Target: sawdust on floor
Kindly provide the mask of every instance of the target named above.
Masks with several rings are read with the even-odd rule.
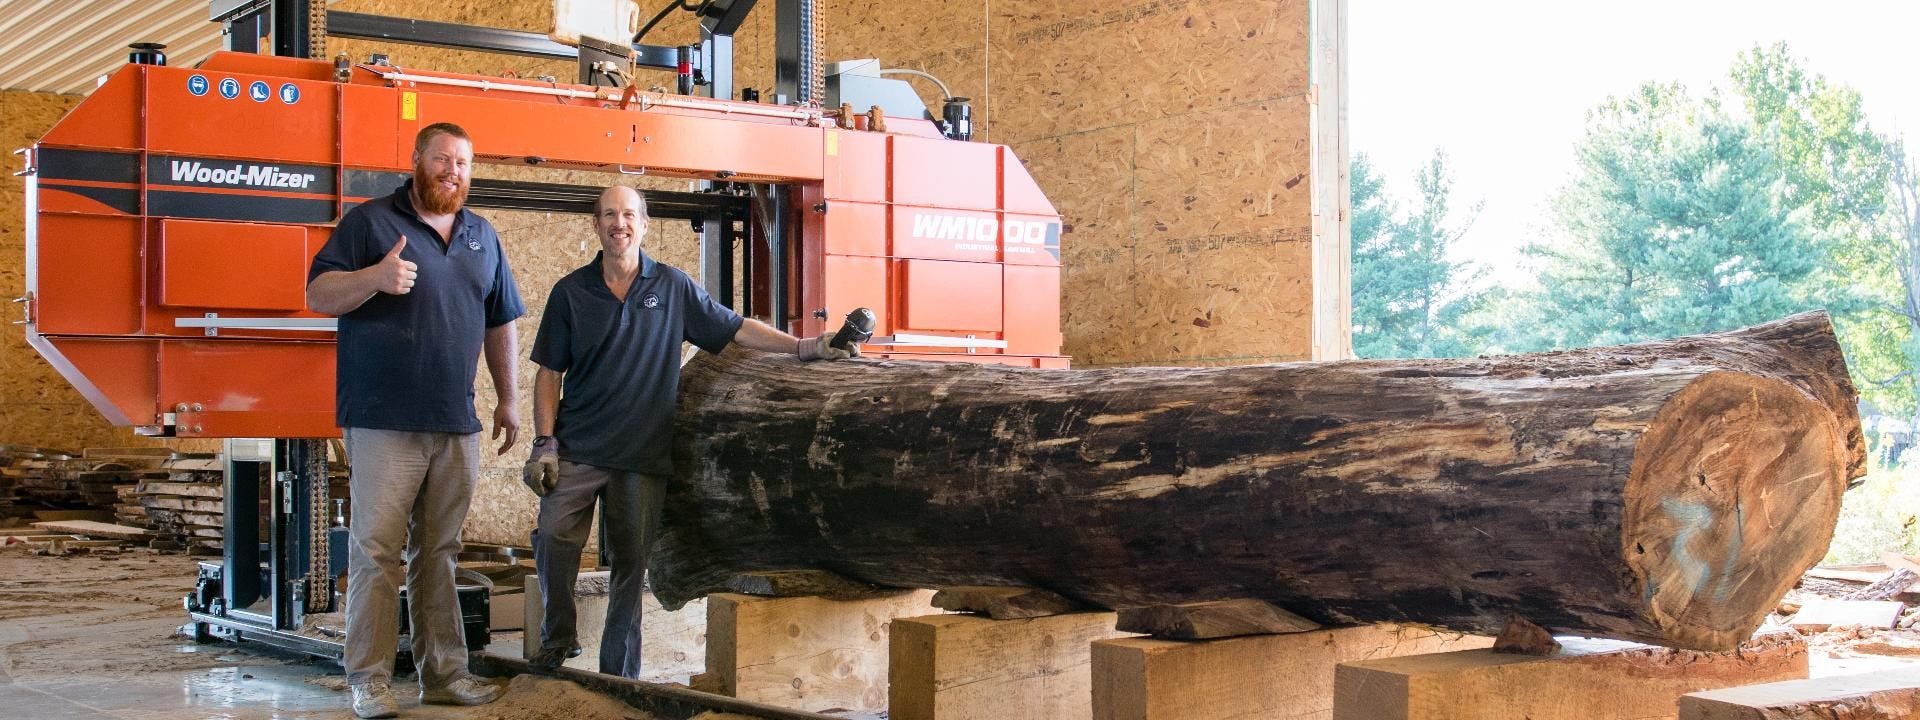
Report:
[[[613,698],[595,693],[569,681],[534,675],[522,675],[512,678],[503,697],[494,703],[473,709],[475,720],[653,720],[656,716],[628,706]]]

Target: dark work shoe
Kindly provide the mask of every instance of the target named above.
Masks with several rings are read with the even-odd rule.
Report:
[[[583,653],[583,647],[576,643],[572,646],[567,654],[568,659],[578,657]]]
[[[567,648],[543,648],[528,659],[528,663],[533,669],[545,672],[551,672],[560,667],[571,654]]]

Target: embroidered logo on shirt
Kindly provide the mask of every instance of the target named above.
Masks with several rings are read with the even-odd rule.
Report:
[[[655,308],[659,304],[659,300],[656,294],[652,293],[646,293],[643,297],[641,303],[645,308]]]
[[[477,237],[469,237],[466,243],[470,250],[476,251],[480,250],[481,246],[480,242]]]

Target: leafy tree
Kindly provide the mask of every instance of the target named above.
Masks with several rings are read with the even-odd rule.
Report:
[[[1913,415],[1920,388],[1912,371],[1920,362],[1914,339],[1920,335],[1920,304],[1914,301],[1919,280],[1909,259],[1920,246],[1911,230],[1913,214],[1899,208],[1905,157],[1899,143],[1875,132],[1865,117],[1861,96],[1851,88],[1805,71],[1783,43],[1740,53],[1730,73],[1733,93],[1741,101],[1754,132],[1781,161],[1788,203],[1805,211],[1812,234],[1825,256],[1812,287],[1819,304],[1831,310],[1858,386],[1870,403],[1884,411]]]
[[[1417,201],[1404,217],[1396,218],[1382,180],[1361,155],[1356,157],[1351,174],[1353,186],[1353,263],[1354,347],[1359,357],[1443,357],[1475,354],[1479,343],[1463,330],[1463,320],[1476,305],[1479,296],[1466,288],[1478,278],[1479,272],[1465,263],[1449,260],[1448,254],[1479,208],[1472,209],[1466,222],[1455,223],[1451,206],[1452,180],[1445,154],[1438,151],[1416,174]]]
[[[1589,114],[1587,137],[1577,147],[1577,177],[1553,202],[1565,241],[1553,246],[1535,244],[1526,251],[1544,263],[1538,296],[1548,326],[1542,328],[1547,344],[1560,347],[1616,343],[1721,330],[1768,320],[1811,307],[1805,284],[1821,260],[1800,213],[1790,207],[1778,160],[1742,120],[1729,116],[1717,102],[1693,98],[1679,85],[1648,83],[1632,94],[1609,99]]]

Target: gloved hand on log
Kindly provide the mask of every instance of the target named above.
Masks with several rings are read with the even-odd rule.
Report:
[[[823,333],[816,337],[798,339],[795,353],[802,361],[824,360],[840,360],[859,356],[860,350],[858,343],[848,343],[846,350],[831,345],[835,333]]]

